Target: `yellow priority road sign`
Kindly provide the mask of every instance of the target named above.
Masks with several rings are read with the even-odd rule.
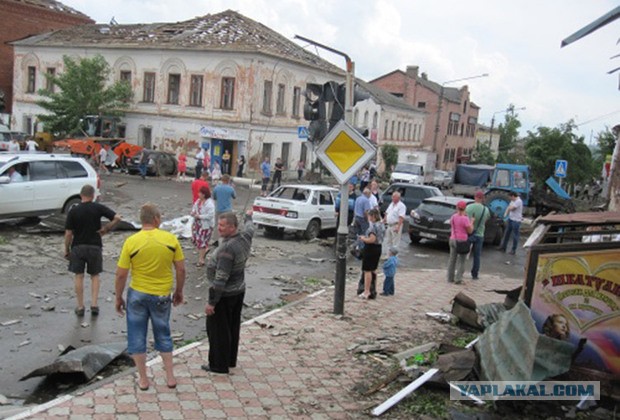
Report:
[[[341,119],[329,132],[321,142],[316,151],[318,157],[326,168],[327,168],[340,184],[344,184],[355,174],[369,161],[375,156],[376,150],[375,146],[350,125]]]

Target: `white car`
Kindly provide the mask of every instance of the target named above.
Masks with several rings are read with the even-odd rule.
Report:
[[[287,230],[291,230],[303,233],[304,238],[309,240],[317,237],[322,230],[332,229],[336,228],[337,220],[335,206],[335,201],[338,190],[334,188],[317,185],[282,185],[266,197],[258,197],[254,200],[253,209],[253,221],[259,226],[264,227],[267,233],[276,234]]]
[[[100,179],[96,171],[84,159],[70,156],[39,153],[0,153],[0,219],[19,217],[41,216],[59,212],[67,213],[72,207],[80,202],[80,190],[84,185],[89,184],[95,188],[97,198],[99,195]],[[20,181],[11,180],[11,167],[19,174]]]

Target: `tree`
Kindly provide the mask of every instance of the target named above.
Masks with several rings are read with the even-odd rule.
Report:
[[[132,96],[131,85],[126,82],[116,82],[109,86],[105,86],[110,74],[110,67],[106,61],[100,54],[92,58],[73,58],[63,55],[64,72],[57,75],[44,74],[55,88],[53,92],[43,89],[38,92],[44,98],[36,103],[48,112],[38,115],[38,119],[44,124],[46,131],[61,135],[70,134],[79,130],[80,126],[80,119],[87,115],[121,116],[127,107]]]
[[[520,163],[516,154],[515,153],[515,149],[519,136],[519,128],[521,127],[521,123],[518,119],[518,114],[515,114],[514,105],[510,104],[505,115],[505,123],[500,125],[498,129],[500,133],[497,162],[508,163]]]
[[[382,157],[384,162],[385,168],[385,172],[389,174],[398,161],[398,148],[393,145],[384,145],[381,149]]]
[[[550,176],[554,175],[556,160],[567,160],[568,166],[566,181],[571,184],[578,184],[590,181],[596,172],[591,153],[584,141],[583,136],[579,137],[572,131],[577,127],[571,119],[567,124],[561,124],[558,128],[539,127],[536,132],[529,132],[525,140],[526,161],[530,168],[532,177],[536,183],[542,184]]]
[[[485,143],[477,143],[473,153],[472,159],[472,163],[494,165],[495,163],[495,159],[492,151],[489,145]]]

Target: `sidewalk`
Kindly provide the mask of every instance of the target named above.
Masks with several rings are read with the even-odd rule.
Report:
[[[370,385],[374,380],[372,374],[379,366],[385,374],[389,369],[389,360],[382,364],[379,358],[359,357],[349,350],[352,345],[389,338],[395,352],[435,339],[441,341],[443,329],[456,328],[425,317],[427,311],[449,310],[451,300],[461,290],[480,303],[503,301],[503,297],[488,291],[492,289],[511,289],[522,284],[522,279],[508,279],[482,274],[479,281],[466,280],[462,286],[446,283],[444,270],[400,271],[396,275],[396,295],[367,302],[356,297],[356,282],[347,282],[344,316],[333,315],[333,287],[315,294],[301,301],[276,310],[242,325],[238,367],[227,376],[203,372],[200,367],[207,359],[208,342],[194,343],[175,352],[175,371],[178,382],[177,389],[168,389],[159,357],[149,362],[149,371],[152,381],[150,391],[142,392],[137,389],[135,375],[132,371],[100,383],[76,395],[68,395],[31,409],[11,418],[134,419],[263,418],[267,419],[302,418],[316,419],[365,417],[371,407],[378,405],[390,396],[390,392],[382,391],[365,398],[355,388],[361,384]],[[381,275],[378,286],[379,292],[383,281]]]

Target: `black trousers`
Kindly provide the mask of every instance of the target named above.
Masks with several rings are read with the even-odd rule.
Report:
[[[222,297],[215,307],[215,315],[207,316],[206,321],[206,329],[209,342],[209,353],[208,357],[210,369],[214,372],[223,373],[228,373],[230,368],[236,367],[238,353],[241,319],[241,314],[245,292],[232,296]]]

